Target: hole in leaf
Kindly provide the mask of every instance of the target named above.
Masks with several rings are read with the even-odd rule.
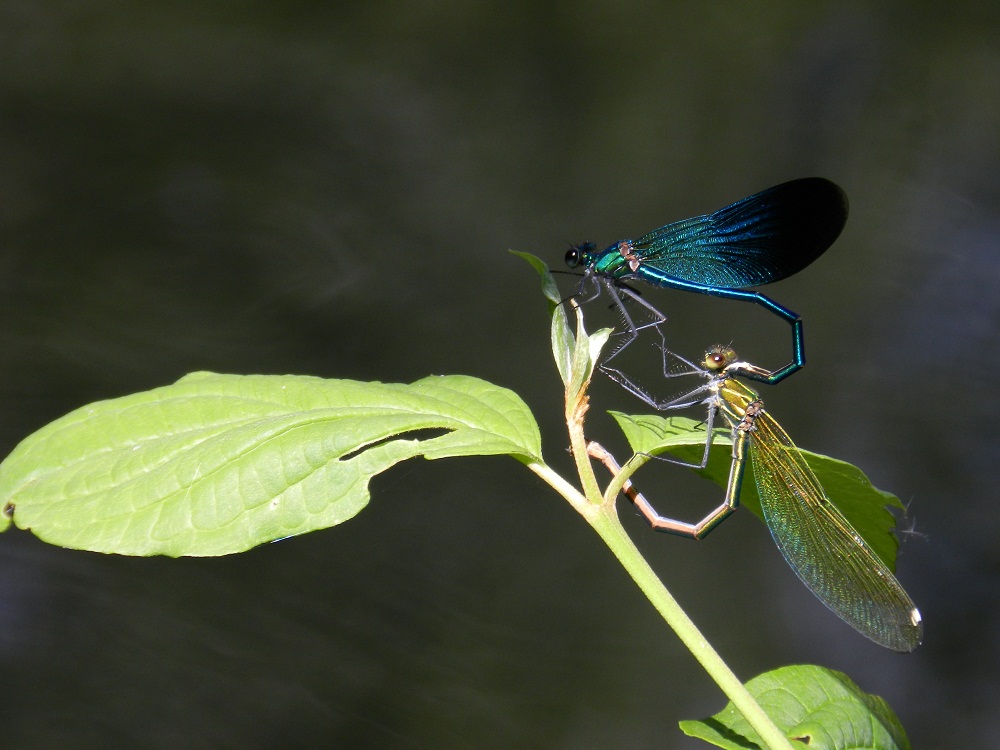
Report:
[[[423,429],[407,431],[369,443],[355,450],[340,456],[339,461],[349,461],[364,452],[380,445],[403,439],[425,441],[447,434],[450,430],[439,428],[428,428]]]

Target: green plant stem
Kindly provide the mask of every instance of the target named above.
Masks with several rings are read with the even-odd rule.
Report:
[[[769,747],[773,749],[791,750],[792,746],[784,734],[772,721],[703,635],[659,579],[626,533],[613,509],[603,505],[602,512],[587,519],[671,628]]]
[[[626,483],[635,472],[650,460],[650,456],[643,454],[634,454],[618,472],[614,474],[609,484],[606,488],[603,496],[605,505],[609,505],[614,503],[621,492]]]
[[[601,514],[601,506],[591,502],[576,488],[546,464],[542,462],[532,462],[525,464],[561,495],[585,518],[593,525],[596,519]]]
[[[596,504],[585,497],[574,487],[546,464],[534,461],[527,466],[564,497],[592,526],[667,623],[764,741],[771,750],[791,750],[792,746],[782,732],[771,720],[694,624],[660,580],[636,547],[619,521],[614,505],[605,503]]]
[[[603,498],[587,449],[587,442],[583,429],[583,416],[586,410],[586,397],[583,396],[579,406],[567,410],[567,421],[571,447],[571,452],[574,458],[585,498],[595,505],[603,504]]]

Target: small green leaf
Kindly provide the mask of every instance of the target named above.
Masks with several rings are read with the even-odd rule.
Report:
[[[819,480],[827,495],[885,564],[894,571],[899,542],[894,533],[897,518],[886,508],[890,506],[904,508],[898,497],[874,487],[864,473],[854,465],[820,454],[798,449]],[[703,454],[706,435],[704,423],[678,416],[664,417],[657,415],[627,415],[617,412],[610,412],[621,428],[634,452],[654,454],[665,452],[685,462],[699,462]],[[728,481],[731,459],[732,442],[730,430],[716,429],[708,464],[705,468],[694,471],[724,488]],[[742,485],[739,502],[763,521],[756,481],[752,479],[753,467],[751,461]],[[669,515],[669,509],[658,508],[659,512]],[[656,499],[648,498],[655,505]]]
[[[568,320],[564,300],[561,296],[550,271],[544,261],[532,254],[511,250],[510,252],[528,262],[541,276],[543,293],[549,302],[549,311],[552,317],[551,332],[551,346],[556,365],[565,386],[570,382],[573,359],[574,339]]]
[[[562,305],[564,300],[546,263],[541,259],[533,254],[514,250],[509,250],[510,253],[528,262],[541,276],[543,293],[550,303],[550,312],[557,307]]]
[[[895,714],[882,698],[865,693],[843,673],[811,665],[801,665],[780,668],[751,679],[746,686],[775,724],[789,738],[812,750],[908,750],[910,745],[904,730]],[[681,721],[680,728],[687,734],[728,750],[744,750],[764,747],[759,737],[731,702],[719,714],[701,721]]]
[[[595,366],[599,360],[601,351],[607,342],[612,332],[611,328],[603,328],[589,335],[584,328],[582,316],[580,316],[576,339],[577,343],[572,364],[572,377],[569,389],[573,392],[578,392],[589,383],[593,375]]]
[[[575,336],[569,325],[565,301],[560,295],[550,271],[542,260],[531,254],[510,250],[511,253],[525,260],[537,270],[542,278],[543,293],[549,301],[549,307],[552,318],[551,338],[553,355],[562,380],[568,392],[577,394],[590,379],[601,352],[612,332],[610,328],[602,329],[591,335],[586,332],[582,315],[574,303],[573,308],[577,314],[577,326]]]
[[[354,516],[368,503],[368,480],[398,462],[421,454],[431,460],[450,456],[510,454],[523,461],[540,460],[540,436],[531,412],[516,394],[481,380],[464,376],[430,377],[409,385],[373,383],[294,376],[246,376],[194,373],[172,385],[82,407],[27,437],[0,466],[0,501],[5,509],[4,529],[12,523],[55,545],[133,555],[209,556],[239,552],[269,541],[332,526]],[[442,434],[401,439],[396,436],[418,430]]]

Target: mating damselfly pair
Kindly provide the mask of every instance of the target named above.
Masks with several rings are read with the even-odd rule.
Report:
[[[742,377],[773,385],[799,370],[805,361],[802,320],[797,314],[750,287],[778,281],[802,270],[833,244],[846,224],[847,199],[840,187],[822,178],[805,178],[773,187],[710,214],[669,224],[634,240],[622,240],[599,252],[589,243],[570,248],[565,257],[570,268],[582,268],[583,278],[574,298],[586,302],[607,292],[624,321],[623,340],[604,361],[602,371],[658,411],[701,405],[707,408],[705,451],[695,469],[706,466],[717,416],[721,416],[731,432],[733,447],[729,481],[722,504],[695,525],[664,517],[627,481],[622,489],[654,529],[702,539],[737,508],[747,461],[752,467],[765,521],[779,550],[794,572],[826,606],[872,641],[896,651],[912,651],[922,640],[920,613],[888,567],[827,496],[813,470],[785,432],[768,413],[757,393],[736,379]],[[637,282],[756,303],[789,323],[792,333],[792,360],[773,371],[738,359],[729,347],[712,347],[699,366],[661,346],[664,376],[669,376],[668,359],[685,364],[688,372],[704,375],[704,383],[685,394],[660,402],[621,370],[608,364],[650,327],[666,342],[661,326],[667,317],[629,285]],[[612,456],[594,442],[589,451],[613,472],[621,470]],[[652,321],[638,326],[627,304],[638,306]]]

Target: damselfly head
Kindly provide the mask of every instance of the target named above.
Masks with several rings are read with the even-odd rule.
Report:
[[[565,261],[568,267],[575,268],[581,265],[589,265],[592,253],[596,247],[593,243],[588,242],[573,246],[568,250],[565,256]]]
[[[714,345],[707,350],[703,363],[706,368],[711,371],[720,371],[736,360],[737,356],[735,351],[731,347],[719,345]]]

